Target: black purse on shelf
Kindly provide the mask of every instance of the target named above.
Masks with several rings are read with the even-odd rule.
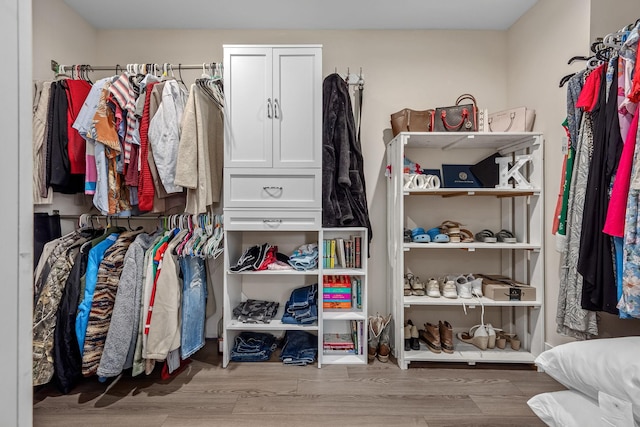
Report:
[[[458,97],[454,106],[446,107],[440,107],[435,109],[433,131],[436,132],[474,132],[478,131],[478,123],[477,104],[475,98],[469,94],[464,94]],[[472,100],[472,104],[460,104],[464,99]]]

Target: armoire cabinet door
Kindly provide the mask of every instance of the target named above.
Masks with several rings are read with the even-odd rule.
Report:
[[[247,168],[321,168],[322,139],[322,83],[321,48],[313,46],[294,47],[252,46],[225,46],[224,87],[227,106],[227,121],[225,125],[225,166]]]
[[[322,103],[321,49],[313,47],[307,48],[278,48],[273,51],[273,74],[274,80],[273,89],[274,101],[273,156],[274,167],[283,168],[321,167]]]
[[[227,106],[226,111],[225,136],[225,167],[259,167],[268,168],[273,166],[273,114],[274,102],[272,92],[273,82],[272,69],[272,47],[226,47],[225,51],[224,66],[224,89]]]

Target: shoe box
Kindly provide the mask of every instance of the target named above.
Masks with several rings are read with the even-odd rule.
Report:
[[[536,301],[536,288],[531,286],[514,280],[508,277],[499,275],[490,275],[478,274],[474,277],[483,277],[483,293],[485,297],[498,301]]]

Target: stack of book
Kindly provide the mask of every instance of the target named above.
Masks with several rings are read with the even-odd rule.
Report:
[[[323,268],[361,268],[361,236],[351,236],[347,241],[343,238],[327,239],[323,239]]]
[[[362,309],[362,282],[359,277],[343,275],[327,275],[323,277],[323,308],[328,309],[350,309],[354,308],[358,309]]]
[[[350,320],[350,328],[352,330],[348,333],[323,333],[323,352],[326,354],[351,354],[360,355],[364,354],[363,333],[363,322],[354,320]]]

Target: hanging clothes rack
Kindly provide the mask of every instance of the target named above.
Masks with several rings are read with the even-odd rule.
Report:
[[[211,62],[198,64],[146,63],[130,63],[123,66],[119,64],[113,65],[99,65],[79,64],[67,65],[59,64],[56,60],[51,60],[51,70],[58,74],[63,74],[68,71],[76,70],[89,71],[113,71],[117,72],[131,69],[135,66],[145,66],[157,71],[169,71],[192,70],[202,69],[204,74],[208,71],[213,74],[216,71],[221,70],[222,62]]]

